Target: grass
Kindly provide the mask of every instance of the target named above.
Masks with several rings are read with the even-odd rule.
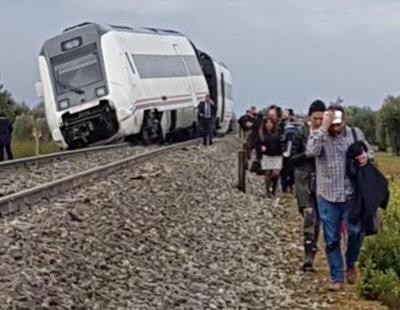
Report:
[[[12,149],[14,157],[15,159],[20,158],[32,156],[35,156],[35,145],[34,141],[28,141],[13,141],[12,145]],[[51,142],[42,142],[40,145],[40,151],[39,149],[40,154],[46,154],[56,152],[60,150],[58,146],[55,143]]]
[[[400,210],[400,157],[392,155],[388,153],[376,153],[376,160],[378,167],[388,178],[390,182],[390,201],[387,209],[381,217],[381,229],[377,235],[365,238],[359,261],[362,272],[361,282],[359,284],[359,291],[364,297],[381,300],[391,309],[400,309]]]
[[[396,178],[400,177],[400,156],[395,156],[389,153],[386,153],[380,152],[376,154],[376,159],[379,169],[387,176],[388,176]]]

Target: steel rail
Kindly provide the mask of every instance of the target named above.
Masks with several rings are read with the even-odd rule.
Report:
[[[0,216],[8,215],[19,211],[23,208],[32,206],[40,200],[47,198],[47,199],[61,192],[63,192],[85,184],[96,179],[109,175],[120,169],[129,167],[129,165],[138,163],[155,157],[172,150],[180,149],[197,144],[197,140],[191,140],[185,142],[179,143],[149,151],[142,154],[130,156],[130,157],[107,164],[99,166],[59,179],[12,194],[0,198]]]

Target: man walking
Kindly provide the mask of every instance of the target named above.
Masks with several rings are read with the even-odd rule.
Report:
[[[317,251],[317,246],[320,228],[316,192],[316,183],[315,158],[306,156],[306,148],[310,130],[316,130],[322,125],[323,115],[326,108],[324,102],[317,100],[309,106],[309,121],[305,123],[303,128],[296,133],[293,139],[292,154],[290,162],[294,167],[295,171],[295,184],[296,196],[299,210],[303,218],[303,227],[304,243],[305,259],[302,268],[305,272],[309,272],[314,271],[313,266],[315,255]]]
[[[253,106],[248,110],[247,110],[245,114],[239,118],[238,123],[239,121],[241,131],[241,135],[244,141],[246,142],[250,134],[254,124],[257,112],[256,108]]]
[[[6,150],[7,156],[9,160],[13,160],[13,156],[11,148],[12,126],[11,122],[10,121],[1,110],[0,113],[0,161],[4,161],[4,149]]]
[[[206,145],[208,140],[210,145],[213,144],[212,138],[213,134],[213,121],[216,115],[216,107],[214,103],[211,99],[209,95],[205,95],[205,100],[200,102],[198,106],[198,116],[203,136],[203,144]]]
[[[343,107],[336,105],[332,105],[324,114],[322,125],[319,129],[311,131],[307,145],[306,154],[316,157],[317,191],[318,209],[321,222],[323,227],[327,258],[330,270],[330,275],[332,282],[328,290],[338,291],[342,289],[345,278],[343,256],[341,250],[341,235],[340,231],[342,220],[346,223],[348,237],[347,250],[345,256],[347,269],[346,274],[348,283],[353,284],[356,278],[355,265],[359,255],[363,234],[360,227],[356,225],[352,225],[348,220],[348,211],[351,206],[352,202],[351,198],[354,190],[350,180],[346,173],[346,154],[349,146],[355,142],[353,136],[351,128],[347,126]],[[367,153],[365,153],[357,158],[359,165],[363,166],[367,164],[369,159]],[[364,135],[359,129],[356,129],[358,139],[366,143]]]

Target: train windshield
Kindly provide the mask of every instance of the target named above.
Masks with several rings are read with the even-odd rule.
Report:
[[[98,56],[96,52],[92,52],[85,55],[81,55],[77,58],[66,60],[58,63],[54,65],[54,70],[56,82],[56,87],[58,95],[72,91],[78,93],[84,93],[84,87],[102,80],[102,72],[99,61]]]

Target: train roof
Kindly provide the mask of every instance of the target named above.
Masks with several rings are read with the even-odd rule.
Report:
[[[62,33],[55,36],[49,39],[44,43],[40,52],[41,55],[44,54],[44,47],[47,42],[59,39],[59,37],[69,33],[69,32],[78,30],[82,33],[93,31],[97,31],[100,36],[106,33],[111,31],[115,31],[137,33],[158,35],[181,36],[185,35],[175,30],[160,28],[149,27],[133,28],[129,26],[109,24],[104,24],[93,22],[84,22],[79,24],[68,27],[63,30]],[[213,57],[209,56],[206,52],[199,51],[205,54],[209,57],[213,59],[213,61],[220,65],[226,69],[229,70],[229,69],[223,62],[219,61]],[[197,50],[196,46],[191,42],[194,48]]]
[[[151,27],[133,28],[129,26],[115,25],[109,25],[91,22],[85,22],[64,29],[61,34],[55,36],[46,40],[43,45],[39,54],[43,55],[45,46],[51,42],[57,42],[65,37],[68,37],[75,34],[77,31],[79,35],[83,35],[86,33],[97,33],[98,36],[101,36],[111,31],[125,32],[147,34],[158,35],[179,36],[183,37],[184,35],[177,31],[169,29],[155,28]]]
[[[83,22],[85,23],[78,24],[64,29],[63,32],[64,33],[81,28],[91,26],[96,28],[102,34],[113,30],[116,31],[126,32],[141,33],[151,34],[164,35],[170,35],[183,36],[183,34],[177,31],[169,29],[165,29],[152,27],[147,27],[133,28],[129,26],[120,25],[108,24],[107,25],[98,23],[90,22]]]

